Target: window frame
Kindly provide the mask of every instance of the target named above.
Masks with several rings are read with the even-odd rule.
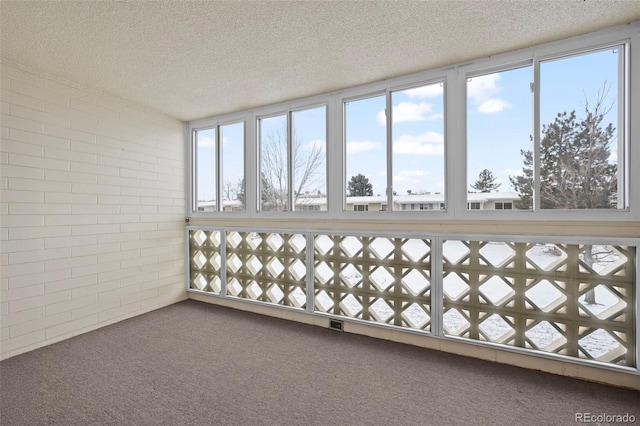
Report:
[[[204,217],[228,215],[234,216],[246,212],[247,206],[247,139],[247,125],[246,114],[235,114],[217,119],[205,119],[196,121],[188,124],[185,130],[187,137],[189,160],[187,169],[189,178],[187,180],[187,201],[186,205],[187,211],[187,217]],[[223,126],[242,124],[243,130],[243,172],[245,180],[245,209],[242,211],[224,211],[222,198],[223,190],[221,177],[223,177],[223,149],[220,143],[220,131]],[[215,171],[216,181],[215,185],[216,197],[216,211],[208,212],[198,210],[196,196],[198,187],[197,176],[198,171],[197,162],[197,141],[196,134],[202,131],[215,129]]]
[[[631,76],[640,72],[640,22],[584,35],[443,67],[366,84],[316,96],[259,107],[235,113],[190,122],[185,124],[185,148],[187,153],[186,212],[188,217],[216,218],[220,217],[247,218],[265,217],[282,218],[302,218],[321,217],[334,219],[383,220],[393,221],[406,220],[436,221],[441,220],[473,220],[544,221],[553,220],[570,222],[583,221],[640,221],[640,183],[640,170],[629,165],[640,164],[640,151],[631,147],[640,133],[640,122],[631,122],[631,111],[640,111],[640,84],[631,84]],[[625,209],[571,210],[491,210],[467,211],[466,77],[514,68],[529,63],[534,64],[534,75],[539,72],[539,61],[620,46],[627,46],[621,57],[625,65],[620,71],[618,101],[621,109],[617,131],[619,142],[618,157],[619,177],[624,180]],[[446,210],[414,211],[390,210],[393,205],[392,194],[386,193],[388,210],[355,214],[346,209],[346,174],[345,121],[344,102],[384,94],[389,101],[392,91],[403,90],[444,81],[445,188],[443,194],[446,204]],[[257,168],[259,164],[257,129],[257,118],[297,109],[308,109],[325,104],[327,113],[326,132],[327,206],[323,211],[260,212],[257,204],[259,200]],[[194,212],[195,156],[192,134],[194,130],[235,123],[244,120],[245,135],[244,158],[246,193],[245,212]],[[540,139],[539,107],[535,106],[532,133],[536,138]],[[391,137],[387,136],[387,163],[392,162]],[[391,132],[392,114],[387,114],[387,135]],[[388,172],[387,181],[393,178]]]
[[[330,127],[329,129],[331,103],[327,99],[310,102],[295,102],[278,105],[274,108],[264,109],[266,113],[254,114],[253,119],[255,127],[255,140],[256,170],[255,184],[257,188],[256,193],[256,208],[253,213],[262,216],[279,216],[285,213],[288,217],[293,216],[306,217],[310,215],[327,215],[330,210],[330,202],[331,186],[329,182],[330,173],[329,169],[331,148],[329,143]],[[326,193],[327,210],[296,210],[294,201],[292,197],[295,178],[292,159],[293,147],[293,115],[297,112],[302,112],[325,107],[325,174],[327,194]],[[261,193],[262,187],[260,179],[260,175],[262,164],[261,160],[260,129],[260,120],[281,116],[285,115],[287,123],[287,209],[283,211],[268,211],[262,210],[261,201]]]

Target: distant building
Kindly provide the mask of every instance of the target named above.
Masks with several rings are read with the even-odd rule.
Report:
[[[520,199],[518,194],[514,192],[496,192],[492,193],[467,193],[467,210],[514,210],[514,203]],[[429,211],[446,209],[444,194],[440,193],[428,193],[422,194],[401,195],[393,197],[393,211],[399,211],[422,210]],[[357,197],[346,197],[346,211],[388,211],[388,200],[386,196],[359,196]],[[295,211],[327,211],[327,198],[319,196],[301,196],[296,200]],[[243,211],[244,207],[239,200],[224,200],[223,205],[224,212]],[[198,212],[215,212],[215,200],[198,202]]]

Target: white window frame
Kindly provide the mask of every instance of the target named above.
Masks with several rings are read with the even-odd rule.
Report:
[[[631,76],[640,74],[640,23],[636,23],[463,63],[372,83],[318,96],[256,108],[238,113],[190,122],[184,127],[188,158],[187,200],[186,215],[193,217],[222,217],[245,218],[269,217],[280,218],[316,218],[372,220],[398,220],[416,219],[428,221],[451,220],[574,221],[639,221],[640,215],[640,168],[631,168],[631,164],[640,164],[640,149],[631,149],[632,141],[636,142],[640,134],[640,120],[631,120],[631,111],[640,111],[640,84],[631,81]],[[624,198],[629,209],[569,210],[536,210],[532,211],[510,210],[467,210],[467,181],[466,126],[459,123],[466,123],[466,79],[468,75],[478,75],[517,67],[529,62],[539,69],[540,60],[596,50],[626,43],[624,72],[619,81],[625,89],[618,97],[624,123],[618,123],[618,137],[622,145],[618,151],[618,164],[620,176],[625,180]],[[444,81],[445,147],[445,190],[446,210],[417,211],[387,210],[355,213],[346,209],[345,137],[344,102],[385,94],[389,101],[391,92]],[[308,109],[326,104],[327,111],[327,209],[322,211],[258,212],[258,173],[257,118],[298,109]],[[193,212],[194,164],[194,149],[191,137],[194,130],[245,121],[245,212]],[[532,132],[535,138],[540,139],[539,107],[534,107]],[[387,114],[387,163],[392,163],[390,137],[392,116]],[[393,206],[392,192],[388,192],[387,206]],[[539,106],[539,91],[535,87],[537,100]],[[393,176],[388,174],[388,187]]]

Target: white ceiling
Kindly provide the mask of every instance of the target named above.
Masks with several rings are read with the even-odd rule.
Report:
[[[154,2],[132,1],[2,1],[0,5],[1,25],[1,53],[3,58],[77,84],[94,88],[162,112],[185,121],[336,90],[360,84],[455,63],[640,20],[640,1],[566,0],[541,1],[499,0],[467,1],[443,0],[409,1],[158,1]]]

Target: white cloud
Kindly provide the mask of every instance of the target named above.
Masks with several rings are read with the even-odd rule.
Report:
[[[500,112],[507,108],[511,107],[510,103],[504,100],[497,98],[492,98],[485,101],[478,106],[478,112],[485,114],[491,114]]]
[[[480,103],[486,100],[502,90],[496,85],[501,78],[499,74],[487,74],[489,75],[478,76],[470,79],[467,84],[467,96],[476,102]]]
[[[401,93],[406,95],[412,98],[420,98],[418,99],[427,98],[433,98],[439,96],[443,94],[443,85],[439,84],[431,84],[433,85],[424,86],[403,91]]]
[[[425,174],[423,170],[403,170],[399,172],[399,176],[412,177],[424,176],[424,174]]]
[[[444,115],[440,113],[439,113],[429,116],[428,119],[430,121],[435,121],[433,120],[443,119],[444,117]]]
[[[367,141],[351,141],[346,143],[346,148],[347,154],[352,154],[377,149],[381,149],[383,145],[379,142]]]
[[[377,174],[381,176],[386,176],[387,173],[386,170],[382,170],[377,173]]]
[[[394,154],[430,155],[442,155],[444,152],[444,136],[440,133],[430,131],[416,136],[405,134],[399,137],[393,144],[393,150]]]
[[[392,114],[394,123],[417,121],[422,121],[430,119],[429,114],[432,110],[432,105],[428,103],[424,102],[417,103],[413,102],[401,102],[393,106]],[[378,124],[382,125],[386,124],[386,115],[383,109],[378,112],[376,117]]]
[[[608,159],[608,162],[612,164],[617,164],[618,160],[618,156],[617,153],[613,152],[615,153],[611,153]]]
[[[500,112],[507,108],[511,107],[510,103],[496,96],[494,96],[503,90],[498,84],[501,78],[499,74],[490,74],[471,78],[467,85],[467,96],[474,104],[478,105],[478,112],[485,114],[491,114]]]
[[[311,141],[307,144],[307,149],[312,150],[318,149],[324,152],[326,151],[326,144],[324,140],[316,139]]]
[[[204,136],[198,135],[197,144],[199,149],[200,148],[206,148],[215,147],[215,141],[214,137]]]

